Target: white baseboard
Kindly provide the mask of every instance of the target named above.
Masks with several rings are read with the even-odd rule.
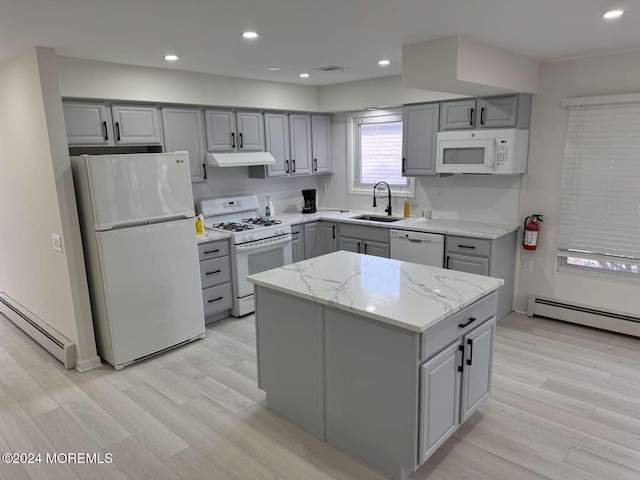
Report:
[[[94,369],[103,365],[99,356],[95,356],[85,360],[76,360],[75,368],[78,372],[83,373]]]

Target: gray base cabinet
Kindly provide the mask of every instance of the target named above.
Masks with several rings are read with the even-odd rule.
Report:
[[[304,230],[300,228],[300,225],[291,225],[292,233],[292,259],[293,263],[305,260],[304,234]]]
[[[267,407],[330,444],[398,480],[403,480],[420,466],[489,396],[491,382],[497,293],[490,294],[420,334],[327,306],[256,285],[256,318],[258,374],[259,387],[267,392]]]
[[[322,244],[321,246],[322,239],[321,235],[320,222],[304,223],[304,253],[305,259],[308,259],[322,255]]]
[[[334,252],[338,250],[338,235],[339,237],[338,229],[339,227],[337,223],[331,222],[321,221],[320,224],[321,231],[321,235],[322,253],[326,254]]]
[[[233,298],[231,279],[231,266],[229,252],[229,243],[228,239],[203,243],[198,246],[199,254],[205,324],[228,317],[232,306]]]
[[[387,258],[390,258],[390,237],[389,229],[348,224],[341,224],[338,243],[338,248],[342,250]]]
[[[445,268],[470,273],[490,276],[503,279],[505,283],[498,291],[497,319],[500,320],[511,312],[513,308],[513,295],[516,255],[516,242],[517,232],[512,232],[497,239],[493,240],[447,235],[446,239]]]

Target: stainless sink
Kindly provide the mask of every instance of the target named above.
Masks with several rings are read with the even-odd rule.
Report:
[[[361,215],[355,216],[350,218],[355,219],[370,221],[389,223],[398,221],[403,220],[403,217],[386,216],[372,215]]]

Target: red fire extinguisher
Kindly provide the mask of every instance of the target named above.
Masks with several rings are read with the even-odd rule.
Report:
[[[531,216],[526,218],[524,222],[523,248],[527,250],[536,250],[538,241],[538,237],[540,226],[538,222],[543,222],[541,214],[535,214]]]

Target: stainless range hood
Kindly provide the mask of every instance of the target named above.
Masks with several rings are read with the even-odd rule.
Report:
[[[265,152],[237,152],[235,153],[208,153],[206,156],[207,165],[217,167],[238,167],[249,166],[272,165],[277,162],[271,153]]]

